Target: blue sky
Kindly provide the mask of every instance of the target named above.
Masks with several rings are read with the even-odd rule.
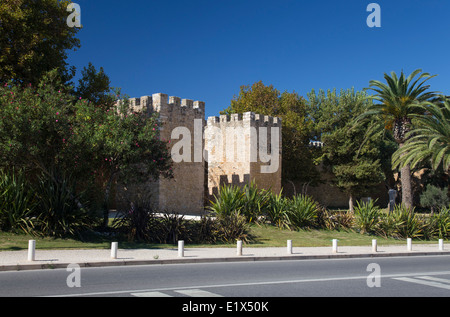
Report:
[[[112,86],[122,88],[122,92],[133,98],[160,92],[173,96],[206,102],[206,116],[218,115],[238,93],[241,85],[248,85],[261,80],[267,85],[271,84],[280,91],[295,91],[304,97],[312,89],[345,89],[353,87],[358,90],[368,87],[370,79],[383,80],[383,73],[403,70],[408,74],[418,68],[438,76],[429,81],[432,90],[450,94],[450,18],[450,0],[390,0],[386,1],[360,0],[331,1],[327,0],[304,1],[296,0],[194,0],[172,1],[132,0],[128,1],[74,0],[81,6],[81,21],[83,28],[78,34],[82,47],[74,52],[69,52],[69,63],[77,67],[77,77],[90,61],[96,68],[103,67],[110,78]],[[366,9],[370,2],[377,2],[381,8],[381,28],[369,28],[365,22],[369,14]]]

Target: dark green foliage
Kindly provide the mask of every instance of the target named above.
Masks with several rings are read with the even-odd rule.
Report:
[[[132,112],[126,97],[118,107],[100,107],[86,100],[74,98],[61,83],[55,72],[50,72],[43,78],[38,87],[23,87],[10,83],[0,86],[0,168],[23,168],[29,176],[30,181],[35,181],[40,172],[50,176],[52,170],[62,170],[71,175],[79,188],[95,182],[97,187],[96,191],[102,193],[102,203],[104,214],[104,227],[107,223],[108,205],[113,182],[119,179],[124,183],[129,182],[137,183],[150,178],[172,177],[172,162],[168,151],[167,142],[159,139],[158,119],[156,115],[149,117],[146,113]]]
[[[232,212],[228,214],[222,214],[216,218],[204,216],[198,221],[190,220],[186,219],[184,215],[180,215],[176,213],[157,213],[155,209],[151,207],[149,201],[134,204],[126,211],[119,214],[113,222],[113,228],[126,237],[128,241],[135,241],[151,243],[177,244],[177,241],[182,240],[186,243],[232,243],[237,240],[241,240],[245,242],[250,242],[252,238],[249,233],[249,224],[246,217],[236,212]]]
[[[49,175],[43,174],[39,177],[35,187],[39,202],[37,206],[35,232],[43,236],[58,237],[76,237],[85,231],[94,227],[97,223],[96,219],[98,219],[89,209],[85,198],[86,192],[77,190],[75,181],[68,176],[58,173],[53,172]]]
[[[151,234],[152,230],[152,226],[154,223],[154,211],[149,202],[138,199],[129,204],[129,209],[126,209],[117,215],[113,222],[112,227],[117,229],[120,232],[124,234],[129,241],[139,241],[143,242],[147,241],[151,241],[152,237]]]
[[[154,227],[156,230],[151,233],[156,235],[160,243],[177,244],[177,241],[182,240],[189,242],[190,240],[191,229],[189,225],[189,221],[185,219],[183,215],[180,215],[176,213],[165,213],[157,219],[156,219]]]
[[[111,94],[112,90],[110,86],[110,81],[109,77],[105,74],[104,70],[101,66],[98,72],[92,63],[89,63],[88,67],[85,67],[82,71],[82,76],[76,89],[75,94],[78,98],[88,100],[97,106],[101,107],[102,109],[107,110],[115,101],[114,95]]]
[[[315,123],[315,137],[325,144],[320,151],[321,155],[320,159],[325,169],[331,172],[335,176],[331,183],[349,196],[349,209],[353,211],[353,201],[358,197],[369,194],[371,190],[385,179],[382,157],[384,148],[384,141],[381,133],[372,135],[365,139],[364,135],[368,127],[368,122],[356,124],[354,120],[370,106],[372,102],[364,92],[357,92],[352,89],[342,90],[338,93],[334,90],[325,91],[321,90],[316,94],[314,90],[308,94],[309,99],[310,111]]]
[[[0,230],[5,231],[11,231],[15,232],[22,231],[30,233],[33,227],[33,216],[37,206],[37,198],[29,184],[26,180],[25,174],[21,171],[12,170],[7,172],[7,171],[0,170]]]
[[[425,191],[421,194],[420,199],[420,203],[423,207],[430,208],[432,212],[436,212],[443,208],[449,207],[449,199],[447,193],[447,189],[442,189],[438,187],[432,185],[428,185]]]
[[[22,170],[16,172],[0,172],[0,227],[2,231],[25,232],[31,234],[54,237],[75,237],[87,230],[94,227],[96,223],[96,217],[90,213],[83,191],[76,191],[75,182],[68,177],[54,172],[47,175],[43,174],[37,177],[37,181],[30,183],[27,179],[27,174]]]
[[[49,0],[2,0],[0,4],[0,23],[1,27],[0,38],[0,82],[12,80],[17,83],[37,85],[44,74],[53,69],[58,69],[58,75],[65,84],[74,76],[75,71],[74,67],[69,67],[67,61],[67,50],[80,48],[80,41],[76,38],[76,34],[80,29],[76,27],[72,28],[67,25],[67,7],[72,1],[63,0],[59,1]]]

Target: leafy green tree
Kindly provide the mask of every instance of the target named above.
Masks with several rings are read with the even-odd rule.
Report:
[[[395,72],[391,72],[391,76],[384,74],[386,84],[376,80],[371,80],[369,89],[373,90],[376,94],[372,98],[380,103],[374,103],[357,119],[369,118],[374,119],[379,124],[384,125],[385,129],[392,130],[395,141],[399,144],[399,147],[403,147],[408,138],[408,133],[411,128],[412,115],[422,112],[416,105],[428,101],[436,95],[435,92],[428,91],[430,86],[424,84],[430,79],[434,77],[427,73],[422,73],[422,69],[417,69],[407,77],[403,73],[398,77]],[[407,208],[411,208],[413,204],[413,197],[410,166],[407,164],[400,169],[402,189],[402,200]]]
[[[149,178],[171,177],[171,161],[166,141],[159,139],[159,127],[157,117],[141,112],[133,112],[125,97],[123,102],[106,109],[95,105],[87,100],[77,99],[66,90],[55,70],[54,71],[44,76],[38,87],[29,86],[24,88],[11,82],[0,86],[0,168],[22,167],[30,175],[38,175],[42,172],[56,183],[62,183],[61,179],[53,176],[62,171],[76,179],[79,186],[96,180],[104,195],[104,210],[106,215],[111,185],[115,179],[138,181],[143,181]]]
[[[260,114],[277,116],[279,112],[279,100],[280,92],[271,85],[267,87],[261,80],[251,85],[241,86],[240,89],[239,95],[235,95],[231,101],[230,106],[222,112],[223,114],[238,113],[242,113],[250,111]]]
[[[307,103],[305,99],[294,92],[283,92],[279,99],[280,108],[279,115],[282,119],[282,150],[283,155],[282,162],[282,175],[285,180],[290,181],[299,181],[303,183],[305,188],[310,185],[317,185],[320,181],[320,173],[315,163],[318,155],[318,150],[310,146],[311,137],[313,129],[313,122],[308,114]]]
[[[119,179],[123,183],[131,182],[136,183],[147,181],[151,178],[172,177],[172,161],[168,152],[167,141],[159,139],[159,126],[156,114],[150,116],[146,113],[140,112],[133,112],[126,97],[118,97],[122,100],[116,106],[106,109],[99,106],[94,106],[85,100],[78,102],[75,108],[74,123],[72,127],[72,138],[73,146],[67,149],[67,157],[73,160],[68,163],[77,169],[78,173],[84,173],[88,167],[100,182],[104,191],[103,209],[104,213],[104,225],[106,225],[109,208],[108,204],[111,187],[114,181]]]
[[[321,89],[317,95],[314,90],[307,95],[310,101],[311,112],[316,128],[316,138],[324,143],[320,159],[326,169],[330,170],[334,176],[333,184],[349,196],[349,209],[353,212],[354,199],[365,194],[370,194],[371,190],[385,179],[381,163],[382,159],[380,149],[383,143],[382,134],[374,135],[364,143],[364,133],[369,123],[354,125],[354,118],[365,111],[371,104],[365,93],[352,90],[342,90],[339,94],[334,90],[325,92]]]
[[[412,115],[414,125],[412,129],[407,135],[408,139],[402,148],[394,154],[392,158],[394,167],[403,167],[410,164],[412,168],[416,167],[421,162],[429,161],[433,169],[436,170],[441,166],[444,171],[448,173],[450,166],[450,101],[443,96],[441,100],[444,100],[443,104],[439,105],[435,103],[428,102],[418,106],[421,110],[421,114]]]
[[[313,162],[314,154],[313,150],[308,147],[310,139],[309,137],[312,125],[308,118],[306,110],[306,102],[303,97],[294,92],[291,93],[287,92],[281,93],[271,85],[265,86],[261,80],[249,86],[241,86],[239,95],[234,96],[229,107],[222,112],[222,114],[241,113],[251,111],[259,114],[280,117],[282,120],[282,179],[292,181],[297,180],[302,182],[315,184],[319,181],[320,175]]]
[[[34,174],[41,171],[48,173],[51,167],[59,165],[64,160],[63,153],[71,134],[70,129],[70,119],[75,98],[66,91],[65,86],[62,85],[55,70],[44,77],[38,87],[28,86],[24,88],[19,84],[10,83],[1,83],[0,93],[0,166],[5,167],[13,167],[24,168],[27,173]]]
[[[117,94],[112,94],[113,90],[110,86],[110,80],[102,67],[101,66],[98,72],[92,63],[89,63],[87,67],[82,70],[82,77],[79,81],[78,85],[75,91],[75,95],[76,97],[88,100],[97,106],[101,106],[102,108],[107,109],[115,102],[115,95]]]
[[[6,82],[10,80],[19,83],[37,85],[45,73],[57,68],[62,82],[67,83],[74,75],[75,71],[74,67],[69,67],[67,61],[67,50],[75,49],[80,47],[80,41],[75,37],[80,28],[70,28],[67,24],[67,18],[69,14],[66,10],[71,1],[64,0],[60,1],[52,0],[1,0],[0,5],[0,82]]]

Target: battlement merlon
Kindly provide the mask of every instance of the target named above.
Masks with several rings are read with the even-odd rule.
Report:
[[[281,118],[256,114],[253,112],[247,112],[242,114],[220,115],[219,117],[215,116],[209,117],[207,119],[207,126],[217,126],[226,125],[231,122],[235,122],[242,121],[251,125],[260,126],[281,127],[282,122]]]
[[[130,98],[129,101],[133,111],[156,112],[162,113],[166,112],[181,111],[193,113],[196,118],[204,118],[205,108],[205,102],[201,101],[195,101],[188,99],[181,99],[180,97],[170,96],[170,97],[166,94],[158,93],[151,96],[143,96],[139,98]]]
[[[153,107],[153,111],[162,113],[167,111],[168,112],[178,111],[183,110],[187,112],[191,112],[195,115],[200,116],[198,115],[204,116],[205,110],[205,102],[201,101],[194,101],[190,99],[181,99],[180,97],[170,96],[170,97],[166,94],[161,93],[157,93],[152,95]]]

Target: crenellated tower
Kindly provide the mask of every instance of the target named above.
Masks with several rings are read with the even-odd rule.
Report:
[[[218,117],[208,117],[205,129],[205,149],[207,153],[208,175],[208,192],[209,196],[216,194],[222,184],[232,184],[242,186],[251,182],[255,181],[259,188],[269,189],[278,194],[281,189],[281,119],[276,117],[259,115],[252,112],[241,114],[222,115]]]
[[[173,131],[177,128],[182,128],[192,136],[197,135],[197,138],[191,137],[190,142],[190,148],[192,155],[192,159],[179,162],[173,164],[173,179],[167,179],[162,178],[155,182],[150,180],[149,182],[136,188],[127,188],[128,195],[133,195],[129,191],[136,190],[145,191],[150,194],[155,207],[160,211],[175,212],[183,214],[202,214],[204,207],[205,183],[205,165],[202,155],[202,150],[204,146],[203,138],[205,103],[201,101],[194,101],[189,99],[185,99],[160,93],[149,96],[144,96],[140,98],[130,98],[130,105],[134,111],[138,112],[143,111],[150,114],[155,112],[159,114],[160,126],[160,138],[163,140],[170,140],[169,147],[169,153],[171,153],[172,147],[179,140],[171,138]],[[187,137],[186,133],[183,137]]]
[[[260,115],[250,112],[242,114],[222,115],[218,117],[209,117],[205,123],[205,103],[159,93],[153,95],[130,99],[130,105],[135,112],[159,113],[160,127],[160,139],[165,140],[170,140],[169,151],[173,160],[173,179],[161,179],[155,182],[150,180],[145,184],[135,188],[129,187],[124,189],[129,196],[142,191],[151,195],[151,200],[159,211],[173,212],[198,215],[203,213],[205,205],[212,195],[217,193],[220,186],[224,184],[243,185],[255,181],[260,189],[270,189],[276,193],[281,191],[281,118]]]

